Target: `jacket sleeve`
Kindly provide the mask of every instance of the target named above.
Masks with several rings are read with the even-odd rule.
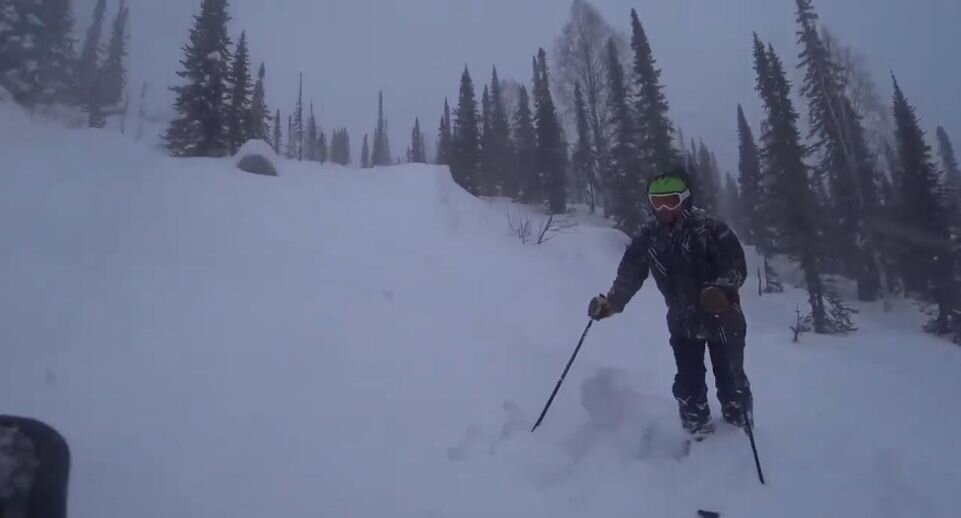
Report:
[[[746,262],[743,247],[734,232],[725,223],[715,220],[710,237],[711,251],[717,266],[718,276],[716,280],[717,285],[731,288],[737,290],[743,286],[747,276]]]
[[[623,257],[618,268],[617,276],[608,294],[608,300],[614,310],[621,313],[627,304],[642,286],[649,274],[649,233],[646,228],[630,243]]]

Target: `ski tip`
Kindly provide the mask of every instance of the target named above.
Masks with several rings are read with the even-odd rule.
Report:
[[[699,518],[720,518],[721,514],[716,512],[703,510],[698,510],[697,513]]]

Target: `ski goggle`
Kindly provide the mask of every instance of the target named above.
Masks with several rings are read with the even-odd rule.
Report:
[[[666,210],[671,211],[679,209],[690,196],[690,190],[686,190],[682,192],[662,194],[650,194],[649,196],[650,202],[654,210],[657,211]]]

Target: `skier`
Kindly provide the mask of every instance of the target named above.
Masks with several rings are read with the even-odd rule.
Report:
[[[705,344],[709,350],[716,382],[717,394],[725,421],[742,429],[752,417],[752,398],[749,382],[743,369],[746,325],[738,293],[746,278],[744,251],[738,239],[725,223],[709,216],[694,206],[685,171],[680,167],[649,182],[648,196],[655,218],[644,225],[627,249],[619,266],[616,279],[608,293],[594,298],[589,305],[589,316],[595,320],[601,320],[622,312],[651,272],[668,308],[667,323],[677,368],[673,389],[683,428],[698,440],[714,431],[708,402],[704,360]]]
[[[50,426],[38,420],[0,414],[0,518],[65,518],[67,510],[67,496],[70,465],[70,452],[66,441],[63,436]]]

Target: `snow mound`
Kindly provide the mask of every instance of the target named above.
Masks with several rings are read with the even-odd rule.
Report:
[[[278,176],[277,168],[274,162],[277,156],[272,147],[266,142],[262,140],[250,140],[242,146],[235,155],[236,163],[237,168],[245,172],[261,175],[270,176]]]

